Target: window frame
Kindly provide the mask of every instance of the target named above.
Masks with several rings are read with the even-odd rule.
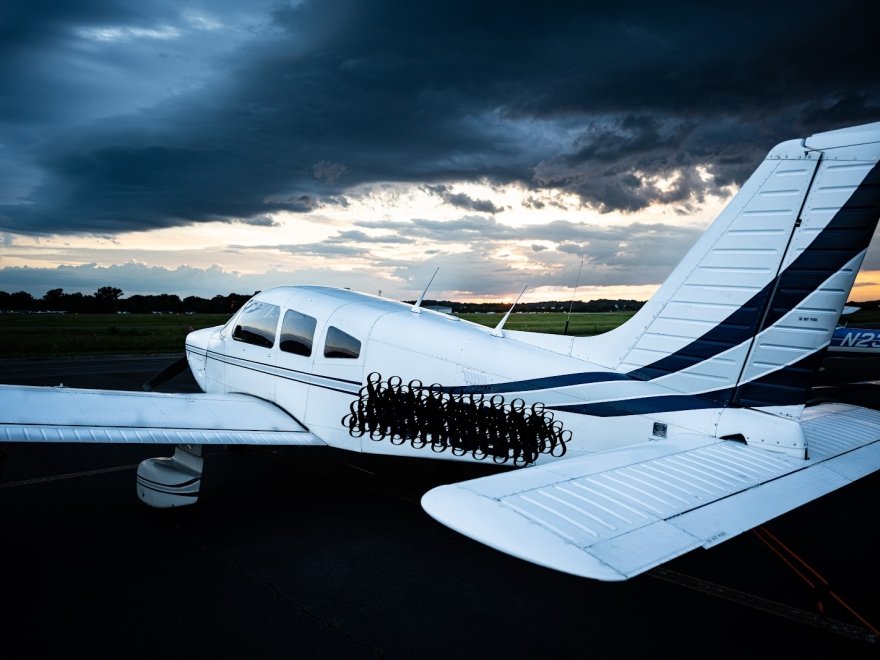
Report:
[[[317,327],[317,319],[294,309],[290,308],[285,310],[284,314],[281,318],[281,322],[278,333],[278,343],[279,351],[289,355],[294,355],[307,358],[312,357],[315,346],[315,339]],[[285,339],[285,327],[288,317],[293,314],[299,316],[302,320],[306,320],[306,323],[311,322],[311,331],[307,347],[309,352],[290,350],[284,349]],[[302,342],[296,342],[296,346],[307,346]],[[297,335],[301,338],[305,335]]]
[[[275,345],[278,338],[278,325],[280,318],[280,312],[281,308],[277,305],[260,300],[254,300],[250,300],[242,307],[234,321],[233,328],[231,334],[233,340],[240,343],[260,347],[258,348],[272,349]],[[271,343],[263,343],[270,340],[258,332],[253,332],[247,329],[248,327],[260,330],[264,330],[267,328],[261,328],[257,325],[253,324],[248,325],[243,323],[248,315],[248,307],[254,307],[257,305],[268,308],[274,308],[275,312],[274,326],[271,331],[272,332]],[[259,337],[264,341],[257,341],[251,340],[251,337]],[[249,335],[243,335],[245,331]]]
[[[360,359],[363,344],[361,340],[335,326],[329,325],[324,337],[324,342],[322,354],[325,359],[333,359],[356,360]],[[340,342],[335,342],[331,345],[331,340],[336,338],[331,337],[331,333],[337,333],[357,343],[357,349],[355,354],[346,353],[344,350],[335,350],[333,354],[328,354],[328,349],[332,346],[333,349],[345,349],[345,346],[340,346]]]

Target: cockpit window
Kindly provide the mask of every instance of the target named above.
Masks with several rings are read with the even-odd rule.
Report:
[[[235,328],[233,332],[233,339],[262,347],[271,348],[274,344],[276,330],[280,313],[280,307],[255,300],[250,300],[244,307],[236,322]]]
[[[225,339],[230,333],[234,331],[234,327],[237,321],[239,314],[237,310],[233,314],[220,330],[220,336]]]
[[[359,357],[360,349],[361,345],[360,341],[335,327],[332,326],[328,329],[324,349],[324,357],[355,359]]]
[[[309,357],[312,351],[312,347],[316,325],[316,319],[293,310],[288,310],[284,316],[281,329],[280,346],[281,351],[298,355]]]

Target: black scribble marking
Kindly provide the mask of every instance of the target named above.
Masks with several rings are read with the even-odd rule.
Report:
[[[520,397],[507,402],[500,393],[486,399],[482,393],[464,394],[443,391],[440,384],[425,386],[417,379],[404,384],[401,378],[394,376],[383,382],[380,373],[372,372],[359,392],[358,399],[351,403],[350,412],[341,421],[353,437],[369,436],[372,441],[388,440],[395,445],[409,444],[416,449],[428,448],[436,452],[450,451],[454,456],[462,456],[468,453],[480,460],[490,457],[498,464],[512,461],[515,466],[533,463],[541,453],[558,457],[564,455],[572,434],[540,402],[527,406]]]

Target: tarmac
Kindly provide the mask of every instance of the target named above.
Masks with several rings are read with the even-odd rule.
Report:
[[[880,625],[875,533],[880,500],[880,472],[769,522],[765,528],[829,581],[825,588],[810,588],[819,580],[801,567],[801,578],[751,531],[709,550],[697,550],[625,583],[605,583],[578,578],[518,560],[467,539],[431,519],[418,505],[421,495],[434,486],[497,472],[499,468],[431,460],[378,457],[312,447],[232,450],[208,448],[199,503],[183,509],[151,510],[135,497],[135,467],[141,459],[170,454],[170,447],[141,445],[5,444],[0,444],[0,552],[3,613],[0,652],[3,658],[76,656],[124,658],[558,658],[734,658],[753,657],[846,658],[877,657],[880,641],[869,627]],[[136,390],[178,356],[0,361],[1,383]],[[818,397],[878,406],[878,384],[825,387]],[[162,391],[195,391],[196,385],[187,373],[164,385]]]

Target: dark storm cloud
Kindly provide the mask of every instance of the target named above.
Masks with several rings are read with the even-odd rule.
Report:
[[[441,184],[424,186],[424,190],[439,197],[445,202],[453,206],[478,212],[494,214],[503,210],[503,208],[497,206],[489,200],[475,199],[463,193],[453,193],[451,186]]]
[[[278,224],[274,219],[267,215],[259,215],[246,218],[237,219],[237,222],[252,226],[271,227],[278,226]]]
[[[0,230],[22,233],[107,232],[261,216],[278,210],[307,211],[341,200],[357,184],[381,181],[418,182],[449,193],[448,202],[477,212],[496,213],[493,203],[452,194],[444,184],[463,179],[564,189],[600,210],[637,210],[655,202],[677,203],[684,210],[721,186],[741,181],[775,142],[849,124],[880,119],[876,2],[860,1],[813,4],[790,2],[716,6],[672,2],[617,5],[580,3],[425,3],[328,0],[287,5],[227,3],[184,9],[177,2],[89,0],[69,3],[5,3],[0,12],[0,171],[16,173],[11,187],[0,187]],[[707,166],[714,179],[698,176],[699,165]]]
[[[326,161],[320,161],[312,166],[312,171],[315,178],[321,180],[325,180],[332,183],[342,175],[346,170],[345,166],[339,163],[330,163]]]
[[[545,186],[562,188],[576,193],[587,203],[603,211],[617,210],[636,211],[654,203],[681,204],[686,212],[691,205],[701,203],[707,194],[722,194],[725,186],[742,183],[763,156],[780,138],[769,138],[762,142],[756,138],[754,125],[731,118],[716,118],[703,123],[675,118],[662,119],[644,115],[626,115],[621,117],[590,122],[574,142],[573,150],[536,166],[534,181]],[[702,177],[699,166],[710,176]]]

